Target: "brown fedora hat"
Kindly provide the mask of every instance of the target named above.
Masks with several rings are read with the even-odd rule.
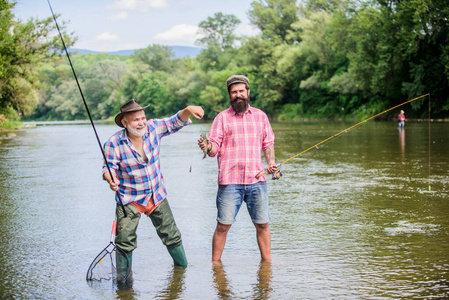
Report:
[[[126,113],[133,112],[141,110],[145,110],[148,106],[141,107],[136,101],[134,98],[123,105],[120,109],[121,112],[115,117],[115,123],[119,126],[123,128],[125,128],[124,127],[121,121]]]

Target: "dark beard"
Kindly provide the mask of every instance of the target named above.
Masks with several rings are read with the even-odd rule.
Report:
[[[241,114],[245,112],[248,108],[249,104],[249,99],[245,98],[237,97],[239,98],[235,98],[232,102],[231,100],[231,105],[233,109],[236,114]],[[236,100],[243,100],[243,102],[239,102]]]

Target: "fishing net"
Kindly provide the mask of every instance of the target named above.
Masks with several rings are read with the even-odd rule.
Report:
[[[114,220],[112,231],[111,241],[95,258],[92,262],[87,272],[86,276],[86,280],[91,282],[96,281],[101,282],[99,281],[110,280],[116,281],[119,283],[126,282],[131,276],[131,264],[126,253],[115,245],[113,241],[115,236],[116,225],[116,221]],[[119,263],[119,266],[116,264]]]

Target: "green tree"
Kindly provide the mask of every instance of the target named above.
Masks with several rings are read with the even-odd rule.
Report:
[[[45,106],[49,108],[49,113],[46,119],[55,120],[67,120],[86,119],[87,115],[85,111],[84,105],[82,101],[74,101],[74,99],[80,98],[78,86],[74,80],[68,80],[63,82],[58,86],[52,86],[50,89],[51,96],[45,101]],[[81,86],[84,82],[80,81]]]
[[[399,1],[378,1],[383,5],[384,9],[390,9],[394,11],[396,19],[404,26],[399,33],[402,40],[402,49],[406,54],[404,63],[405,73],[402,83],[402,91],[406,97],[411,98],[427,93],[432,94],[432,109],[434,117],[447,115],[449,108],[449,26],[448,22],[449,16],[449,7],[446,0],[429,0]],[[418,101],[411,104],[416,111],[421,113],[424,117],[426,114],[426,109],[420,109],[421,107],[426,108],[423,101]]]
[[[16,2],[4,0],[0,0],[0,114],[6,114],[8,118],[13,119],[19,116],[26,115],[33,111],[38,102],[38,91],[41,85],[39,74],[37,71],[40,64],[58,55],[63,50],[58,35],[55,35],[55,26],[51,17],[41,20],[31,19],[24,23],[14,20],[13,10]],[[66,34],[64,30],[65,26],[63,21],[60,27],[64,36],[67,46],[71,46],[74,41],[71,35]]]
[[[248,14],[251,23],[257,26],[262,32],[262,37],[273,41],[277,44],[287,41],[286,37],[291,29],[291,25],[298,20],[298,7],[295,0],[259,0],[251,3],[251,8]]]
[[[197,44],[202,46],[217,45],[222,52],[229,48],[233,47],[237,39],[235,32],[236,27],[242,22],[238,18],[233,15],[226,15],[220,12],[219,13],[215,13],[214,17],[208,17],[207,20],[200,22],[199,27],[198,33],[200,37],[196,42]]]
[[[241,56],[247,58],[247,64],[251,74],[254,78],[253,82],[251,95],[255,94],[254,105],[266,110],[269,114],[274,114],[278,108],[286,102],[288,98],[292,97],[293,78],[278,72],[277,66],[280,57],[279,53],[285,53],[286,48],[285,45],[291,45],[298,42],[288,38],[288,34],[292,31],[292,24],[298,20],[298,8],[295,1],[291,0],[261,0],[252,2],[252,8],[248,14],[251,22],[259,28],[262,32],[260,36],[252,37],[247,39],[242,47]]]
[[[195,41],[196,44],[205,47],[202,51],[198,58],[203,70],[207,72],[210,70],[219,70],[225,68],[235,53],[233,46],[238,39],[235,34],[235,30],[241,22],[238,18],[233,15],[226,15],[221,13],[217,13],[212,17],[208,17],[207,20],[200,22],[198,33],[201,37]]]
[[[173,61],[174,55],[172,47],[155,44],[143,49],[135,51],[133,55],[138,62],[143,63],[149,66],[152,71],[158,71],[171,72],[174,67]]]
[[[169,87],[167,85],[169,74],[162,72],[147,72],[142,78],[135,90],[135,96],[141,105],[149,105],[147,112],[147,117],[159,117],[172,114],[178,108],[174,105],[175,99],[174,95],[170,91]]]
[[[154,45],[142,50],[132,57],[123,57],[99,55],[76,55],[73,60],[88,102],[97,118],[115,115],[122,103],[136,97],[140,103],[150,105],[149,117],[158,117],[170,114],[188,104],[203,105],[207,118],[211,118],[230,105],[225,83],[226,78],[233,74],[244,74],[250,78],[251,105],[262,108],[271,116],[280,115],[280,118],[317,117],[352,117],[365,118],[406,100],[428,93],[432,93],[432,117],[447,117],[449,110],[449,24],[449,7],[444,0],[370,0],[366,1],[348,0],[305,0],[297,3],[293,0],[256,0],[248,13],[253,24],[261,30],[260,34],[252,37],[236,36],[235,30],[240,21],[232,15],[216,14],[200,23],[200,39],[196,42],[204,48],[196,58],[173,59],[168,47]],[[39,97],[38,115],[50,118],[86,118],[74,85],[70,68],[65,58],[57,57],[60,61],[52,60],[39,68],[38,81],[47,84],[35,97]],[[26,92],[35,88],[35,81],[19,81],[24,79],[18,75],[15,91],[23,99]],[[424,116],[428,113],[422,101],[412,102],[413,111],[408,111],[408,117]],[[7,31],[3,30],[0,49],[7,49],[12,43]],[[0,73],[9,70],[7,64],[0,64]],[[8,61],[9,56],[0,56],[1,62]]]

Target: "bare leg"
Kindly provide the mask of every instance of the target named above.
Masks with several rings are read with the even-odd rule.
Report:
[[[271,261],[271,235],[268,222],[264,224],[254,224],[256,228],[256,232],[258,245],[260,250],[262,260],[269,261]]]
[[[220,261],[224,248],[226,241],[227,234],[231,226],[232,225],[225,225],[218,222],[213,236],[212,247],[212,261]]]

